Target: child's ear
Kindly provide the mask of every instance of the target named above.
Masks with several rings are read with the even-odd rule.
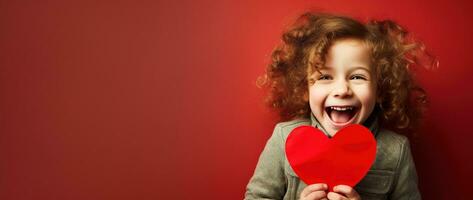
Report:
[[[309,95],[308,91],[306,91],[303,96],[303,100],[307,102],[309,101]]]

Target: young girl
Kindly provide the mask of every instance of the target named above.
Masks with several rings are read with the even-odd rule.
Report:
[[[417,175],[407,138],[394,132],[407,133],[416,125],[426,98],[424,91],[414,83],[410,69],[417,64],[418,53],[423,51],[421,44],[408,40],[406,31],[392,21],[372,21],[365,24],[351,18],[326,14],[305,13],[283,34],[282,43],[272,52],[272,63],[268,66],[266,74],[260,84],[269,89],[269,104],[279,111],[281,118],[285,121],[277,124],[260,157],[253,176],[248,184],[245,199],[302,199],[306,200],[323,199],[353,199],[421,199],[417,184]],[[376,160],[364,178],[354,187],[343,185],[334,186],[332,193],[325,183],[307,185],[298,178],[285,157],[285,140],[294,128],[304,125],[310,125],[321,130],[329,137],[333,137],[337,131],[350,124],[362,124],[370,129],[377,141]]]

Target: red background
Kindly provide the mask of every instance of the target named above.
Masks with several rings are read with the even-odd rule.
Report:
[[[425,199],[466,199],[473,167],[471,157],[473,137],[468,127],[473,109],[471,88],[473,69],[473,57],[471,53],[473,30],[471,24],[473,5],[462,0],[420,1],[281,1],[182,1],[0,1],[0,199],[8,200],[37,199],[242,199],[246,185],[253,172],[258,157],[276,122],[274,117],[262,104],[262,93],[255,85],[256,77],[264,72],[272,48],[278,43],[282,28],[304,10],[313,9],[351,15],[360,18],[394,19],[405,26],[427,45],[440,61],[440,68],[433,72],[423,72],[421,80],[431,97],[431,108],[423,128],[412,144],[420,180],[420,188]]]

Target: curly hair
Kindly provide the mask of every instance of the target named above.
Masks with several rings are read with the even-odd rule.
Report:
[[[413,68],[419,66],[430,67],[438,64],[433,57],[429,57],[430,64],[420,63],[420,57],[430,56],[424,49],[424,45],[410,38],[407,31],[395,22],[390,20],[377,21],[373,20],[366,23],[362,23],[349,17],[310,12],[302,15],[282,34],[282,41],[272,52],[271,61],[266,70],[265,74],[259,77],[257,82],[258,86],[267,89],[267,102],[270,107],[278,111],[280,118],[284,121],[299,118],[309,118],[311,112],[307,96],[308,88],[313,82],[307,77],[324,65],[326,54],[331,45],[337,40],[349,38],[362,40],[369,46],[371,57],[371,63],[376,79],[378,99],[377,108],[382,127],[401,132],[415,128],[419,121],[427,103],[427,97],[425,92],[414,80]]]

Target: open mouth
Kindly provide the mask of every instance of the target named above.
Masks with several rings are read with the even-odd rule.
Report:
[[[332,122],[336,125],[345,125],[352,122],[355,116],[359,109],[357,107],[353,106],[329,106],[325,108],[325,110],[329,117]]]

